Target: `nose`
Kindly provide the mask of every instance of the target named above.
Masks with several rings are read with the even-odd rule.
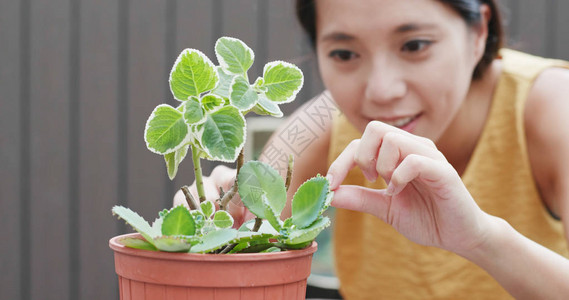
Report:
[[[391,59],[387,58],[377,58],[369,65],[365,90],[365,94],[366,102],[377,104],[388,104],[402,98],[407,92],[407,85],[403,77],[402,66],[399,66],[397,61]]]

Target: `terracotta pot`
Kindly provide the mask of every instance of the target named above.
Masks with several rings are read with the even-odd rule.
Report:
[[[318,246],[314,241],[310,247],[300,250],[271,253],[238,254],[222,255],[156,252],[129,248],[120,244],[120,239],[127,237],[141,237],[137,234],[127,234],[112,238],[109,242],[110,247],[114,250],[116,272],[119,278],[120,300],[198,299],[203,300],[236,299],[269,299],[274,300],[305,299],[306,287],[306,280],[310,273],[312,257]]]

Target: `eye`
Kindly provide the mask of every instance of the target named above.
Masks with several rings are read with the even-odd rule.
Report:
[[[407,42],[403,45],[403,46],[401,50],[404,52],[417,52],[423,50],[434,42],[427,40],[412,40]]]
[[[357,58],[357,54],[351,51],[347,50],[334,50],[330,52],[329,56],[334,59],[342,62],[346,62],[351,60],[355,58]]]

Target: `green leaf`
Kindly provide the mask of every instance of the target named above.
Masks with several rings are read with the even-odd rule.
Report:
[[[269,234],[275,236],[279,235],[279,232],[274,229],[267,220],[262,220],[262,223],[258,231],[260,233]],[[239,229],[239,231],[243,231],[248,232],[246,231],[251,231],[254,225],[256,219],[252,219],[248,221],[242,224],[242,225]]]
[[[187,252],[191,248],[191,244],[185,239],[171,236],[163,236],[161,237],[157,237],[154,241],[156,248],[162,251],[171,252]]]
[[[280,118],[281,117],[283,116],[283,112],[282,112],[277,104],[271,101],[264,96],[260,95],[259,96],[257,103],[253,108],[252,111],[259,115],[268,115]]]
[[[235,76],[236,75],[225,73],[221,67],[217,65],[216,70],[217,72],[220,80],[218,85],[212,92],[212,93],[220,96],[225,98],[229,98],[230,97],[230,93],[231,85]]]
[[[206,110],[207,111],[212,111],[223,106],[225,101],[224,99],[218,96],[211,94],[209,94],[204,96],[201,100],[202,105]]]
[[[226,106],[208,115],[206,121],[203,126],[203,131],[201,137],[202,144],[208,156],[216,160],[227,162],[231,162],[235,161],[239,153],[245,142],[245,119],[239,110],[233,106]]]
[[[280,212],[274,212],[265,194],[262,194],[261,196],[264,209],[265,216],[267,220],[276,231],[280,231],[282,228],[282,222],[280,219]]]
[[[312,224],[310,226],[303,229],[290,230],[287,239],[283,240],[282,242],[288,245],[292,245],[305,243],[309,242],[313,240],[317,237],[319,233],[330,225],[330,219],[327,217],[320,217]]]
[[[212,231],[205,235],[200,243],[194,246],[190,250],[190,252],[195,253],[205,253],[213,251],[218,249],[228,244],[236,238],[238,234],[238,230],[226,228],[228,229],[223,229]]]
[[[228,212],[221,210],[216,212],[215,213],[213,219],[214,225],[219,228],[230,228],[232,225],[233,227],[234,219]]]
[[[188,126],[184,121],[182,113],[174,108],[166,104],[161,104],[156,107],[148,119],[145,130],[145,141],[148,149],[153,152],[163,155],[176,151],[187,143],[191,137]]]
[[[122,206],[114,206],[112,209],[113,215],[116,215],[125,221],[144,237],[148,242],[153,243],[153,239],[161,235],[161,233],[150,226],[147,221],[135,212],[129,209]]]
[[[236,76],[231,86],[230,95],[230,103],[238,108],[242,111],[246,111],[252,108],[256,103],[258,99],[258,96],[256,91],[252,89],[252,88],[246,79],[241,76]]]
[[[260,252],[261,253],[266,253],[281,252],[281,249],[277,247],[273,247],[275,246],[271,247],[267,249]]]
[[[242,243],[246,242],[254,244],[261,241],[265,241],[269,239],[270,239],[278,237],[276,235],[260,232],[247,232],[239,231],[237,236],[233,241],[232,239],[231,243]]]
[[[201,210],[206,219],[209,219],[213,215],[215,211],[215,207],[213,202],[209,201],[205,201],[200,204],[200,206]]]
[[[308,226],[316,220],[320,214],[325,203],[329,189],[329,184],[326,178],[318,176],[310,179],[301,185],[298,189],[293,198],[292,205],[292,223],[299,228],[304,228]]]
[[[263,79],[264,81],[262,87],[267,88],[265,94],[269,100],[281,103],[287,103],[293,101],[303,85],[304,78],[301,70],[293,64],[281,61],[269,62],[264,66]]]
[[[125,246],[131,248],[153,251],[158,251],[158,249],[152,244],[143,239],[137,238],[124,238],[119,240],[119,242]]]
[[[161,230],[163,235],[167,236],[178,235],[195,235],[195,225],[194,220],[185,206],[179,205],[171,210],[164,218]]]
[[[163,217],[161,216],[157,218],[156,218],[154,222],[152,224],[152,228],[154,231],[155,232],[161,233],[162,232],[161,230],[163,222]]]
[[[268,200],[270,206],[275,213],[279,216],[286,203],[286,192],[283,179],[277,171],[269,165],[265,163],[257,161],[249,161],[242,166],[238,175],[238,191],[243,203],[252,213],[261,218],[266,219],[264,206],[262,200],[262,195],[265,194]]]
[[[229,37],[220,37],[215,44],[215,53],[219,63],[223,70],[229,73],[236,74],[246,74],[247,71],[253,63],[254,59],[254,53],[245,43],[237,39]]]
[[[196,229],[196,234],[204,227],[206,218],[205,217],[205,216],[201,211],[197,210],[193,210],[189,212],[192,216],[193,217]]]
[[[324,204],[322,208],[320,213],[321,215],[329,208],[331,203],[333,199],[334,193],[334,191],[329,191],[326,197],[325,203]]]
[[[184,102],[184,112],[183,116],[185,121],[187,125],[199,124],[205,122],[205,111],[200,102],[198,98],[191,96],[188,101]]]
[[[164,158],[166,163],[168,176],[169,176],[170,180],[174,179],[177,173],[179,165],[186,156],[189,148],[189,143],[173,152],[164,155]]]
[[[209,91],[215,88],[219,80],[218,75],[213,64],[208,57],[199,50],[191,49],[184,49],[178,57],[171,71],[169,81],[171,91],[175,99],[182,101],[188,100],[190,96],[194,96],[198,97],[204,92]]]

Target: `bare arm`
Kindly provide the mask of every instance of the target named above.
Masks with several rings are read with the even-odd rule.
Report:
[[[569,260],[523,236],[502,219],[487,214],[478,207],[455,171],[431,142],[380,122],[370,122],[361,139],[351,143],[331,166],[328,173],[333,180],[332,187],[335,191],[333,206],[370,213],[385,221],[409,239],[420,244],[438,247],[451,251],[470,260],[487,271],[513,296],[520,299],[567,299],[569,295]],[[569,220],[569,117],[569,102],[566,95],[569,95],[569,74],[565,70],[556,81],[543,77],[544,90],[540,90],[540,81],[536,82],[539,93],[548,103],[530,101],[528,109],[533,115],[526,121],[532,166],[539,164],[534,174],[546,202],[552,210],[565,220]],[[338,186],[349,170],[356,166],[360,167],[368,179],[372,181],[379,175],[389,183],[386,190],[369,189],[356,186]],[[564,222],[567,231],[569,222]]]

